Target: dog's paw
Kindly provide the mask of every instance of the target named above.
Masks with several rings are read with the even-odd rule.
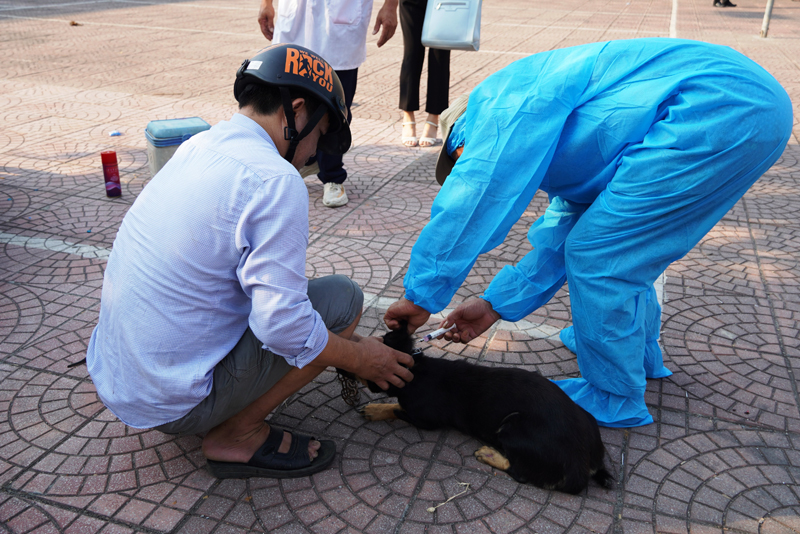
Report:
[[[392,420],[396,419],[395,410],[400,409],[399,404],[371,403],[360,408],[359,412],[366,420],[371,421]]]
[[[477,460],[500,470],[505,471],[509,469],[511,463],[498,451],[488,446],[484,446],[477,450],[476,450],[474,454]]]

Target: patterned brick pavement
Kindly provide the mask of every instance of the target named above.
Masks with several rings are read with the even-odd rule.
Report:
[[[526,487],[474,460],[475,441],[453,431],[423,432],[400,422],[366,423],[338,397],[339,386],[332,373],[325,373],[273,416],[275,423],[335,439],[339,453],[333,468],[310,478],[282,481],[264,479],[216,481],[206,473],[197,437],[175,439],[157,432],[128,429],[99,404],[84,366],[67,367],[82,358],[97,316],[103,270],[119,222],[149,178],[143,130],[149,120],[198,115],[213,124],[233,113],[232,80],[238,64],[266,44],[255,26],[256,0],[149,1],[145,0],[0,0],[0,419],[0,533],[233,533],[237,532],[498,533],[724,533],[798,534],[800,525],[800,417],[796,373],[800,368],[800,221],[800,146],[794,137],[782,158],[687,257],[670,267],[663,282],[665,357],[674,377],[649,383],[647,399],[657,423],[632,430],[602,429],[618,488],[609,492],[594,486],[578,497]],[[380,51],[371,36],[367,63],[361,69],[353,124],[356,147],[347,154],[349,205],[333,210],[321,206],[321,184],[306,177],[312,204],[308,276],[341,273],[354,278],[369,295],[360,334],[381,333],[383,309],[402,293],[402,278],[414,239],[426,221],[437,188],[431,178],[435,150],[401,147],[397,83],[402,42],[399,34]],[[481,53],[452,53],[452,96],[466,92],[490,73],[529,53],[601,40],[670,35],[730,45],[761,63],[784,84],[797,105],[800,100],[800,2],[777,0],[768,39],[759,39],[763,6],[755,0],[739,0],[738,8],[714,9],[711,0],[562,0],[485,0]],[[576,375],[578,366],[555,334],[570,322],[568,291],[562,290],[551,303],[517,324],[501,324],[468,346],[436,343],[432,354],[536,369],[552,379]],[[526,229],[546,205],[538,196],[502,246],[481,258],[455,301],[480,293],[492,275],[527,252]],[[122,198],[104,197],[99,152],[117,150],[124,188]],[[426,509],[466,491],[431,514]]]

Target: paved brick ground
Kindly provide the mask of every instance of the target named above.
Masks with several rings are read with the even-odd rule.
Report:
[[[800,147],[794,138],[783,157],[693,251],[666,271],[662,344],[673,378],[649,383],[647,400],[657,423],[633,430],[602,430],[618,488],[610,492],[593,487],[577,498],[521,485],[473,460],[476,442],[452,431],[422,432],[401,423],[366,423],[341,401],[334,375],[327,373],[274,415],[275,422],[337,440],[339,455],[333,468],[314,477],[295,480],[214,481],[206,472],[197,437],[174,439],[156,432],[127,429],[99,404],[84,367],[66,367],[82,358],[97,315],[104,264],[121,218],[149,178],[143,129],[149,120],[199,115],[213,124],[233,113],[232,77],[240,62],[265,44],[255,25],[256,0],[200,0],[196,1],[96,0],[74,1],[0,0],[0,425],[0,533],[312,532],[429,533],[663,532],[795,534],[800,531],[800,419],[796,373],[800,368],[800,268],[799,263]],[[308,275],[343,273],[356,279],[369,295],[360,334],[382,333],[380,318],[386,305],[400,295],[411,243],[426,221],[437,188],[430,178],[436,149],[401,148],[397,81],[402,42],[399,35],[380,51],[370,37],[369,58],[361,70],[353,124],[356,147],[347,154],[349,205],[335,210],[322,207],[320,183],[306,177],[312,204]],[[485,0],[481,52],[452,54],[452,96],[467,91],[490,73],[529,53],[606,39],[675,35],[730,45],[763,64],[800,103],[800,3],[777,0],[769,39],[758,38],[764,6],[755,0],[740,0],[736,9],[713,9],[711,0],[562,0]],[[575,359],[553,335],[570,322],[567,291],[562,290],[550,304],[516,325],[502,324],[467,347],[436,344],[433,354],[533,368],[554,379],[577,374]],[[545,206],[539,196],[502,246],[481,258],[455,301],[479,293],[494,273],[526,252],[525,230]],[[109,201],[103,193],[99,152],[117,150],[124,184],[124,197]],[[430,514],[426,509],[464,490],[469,490]]]

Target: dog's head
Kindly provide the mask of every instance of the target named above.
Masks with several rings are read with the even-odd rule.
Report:
[[[390,331],[383,336],[384,344],[394,349],[407,354],[414,354],[414,344],[415,342],[411,335],[408,333],[406,321],[401,321],[398,329]]]
[[[359,401],[359,395],[357,387],[357,382],[359,382],[368,388],[371,392],[376,393],[384,391],[374,383],[357,376],[354,373],[337,368],[339,379],[342,384],[342,397],[348,405],[355,406]],[[401,321],[400,326],[398,329],[387,332],[383,337],[384,344],[396,350],[412,355],[421,353],[419,349],[414,349],[414,340],[408,332],[406,321]]]

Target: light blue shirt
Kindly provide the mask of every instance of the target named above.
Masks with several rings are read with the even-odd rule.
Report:
[[[211,392],[214,366],[237,344],[248,325],[267,349],[285,358],[292,366],[303,367],[317,356],[327,344],[328,331],[307,297],[306,252],[308,241],[308,192],[299,172],[281,157],[270,137],[257,123],[239,113],[224,121],[188,140],[144,189],[126,215],[115,240],[104,277],[99,321],[92,335],[87,352],[87,365],[102,402],[123,422],[135,428],[150,428],[182,418]]]

